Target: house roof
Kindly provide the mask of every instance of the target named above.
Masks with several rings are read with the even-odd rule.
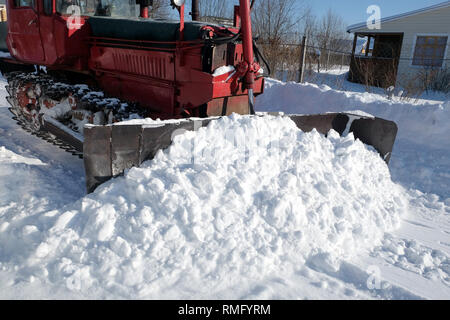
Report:
[[[398,20],[407,17],[427,12],[447,7],[450,7],[450,1],[446,1],[442,3],[416,10],[396,15],[384,18],[381,19],[381,23],[391,21]],[[351,33],[361,28],[363,28],[367,26],[367,22],[363,22],[357,24],[351,25],[347,27],[347,33]]]

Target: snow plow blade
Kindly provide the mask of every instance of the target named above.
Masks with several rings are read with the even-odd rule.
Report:
[[[173,137],[186,131],[192,131],[208,125],[211,121],[215,121],[217,117],[208,119],[180,120],[180,122],[154,125],[117,125],[99,126],[89,125],[84,128],[84,137],[83,154],[85,166],[87,192],[91,193],[101,184],[114,177],[121,175],[125,170],[135,166],[139,166],[142,162],[152,159],[160,149],[164,149],[170,146]],[[325,135],[332,129],[336,131],[341,135],[348,132],[353,132],[354,136],[366,144],[374,147],[388,164],[397,132],[397,125],[393,122],[378,118],[374,118],[343,113],[331,113],[317,115],[288,115],[302,131],[308,132],[314,129]]]

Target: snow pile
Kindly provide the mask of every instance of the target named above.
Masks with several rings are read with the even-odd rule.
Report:
[[[408,188],[417,189],[423,192],[437,194],[444,200],[450,197],[450,185],[448,181],[450,174],[450,167],[449,163],[450,151],[450,101],[400,99],[396,97],[389,99],[384,95],[364,92],[342,91],[334,90],[326,85],[286,83],[271,79],[267,79],[264,94],[256,97],[256,110],[261,111],[283,111],[289,114],[312,114],[330,112],[350,112],[354,114],[360,110],[378,117],[393,121],[398,125],[398,132],[389,166],[393,180]],[[364,86],[357,84],[345,82],[345,86],[364,91]]]
[[[431,102],[403,100],[397,97],[391,100],[378,94],[349,92],[333,90],[328,85],[302,84],[291,82],[286,83],[271,79],[267,79],[264,94],[257,97],[256,106],[258,111],[282,111],[288,114],[315,114],[329,112],[336,112],[360,110],[376,116],[396,122],[399,128],[398,138],[410,141],[414,143],[440,148],[449,146],[450,126],[450,101]]]
[[[306,264],[328,270],[337,268],[337,258],[348,258],[381,242],[384,232],[397,228],[402,213],[406,210],[404,189],[392,183],[388,169],[378,154],[349,135],[342,138],[332,131],[327,139],[315,131],[305,134],[288,118],[266,116],[255,118],[234,115],[211,122],[208,127],[178,136],[168,150],[159,152],[155,159],[101,186],[96,192],[61,210],[49,212],[28,223],[27,230],[40,229],[43,235],[27,244],[35,249],[24,258],[19,274],[80,292],[106,297],[172,298],[217,297],[230,286],[258,281],[269,275],[298,270]]]

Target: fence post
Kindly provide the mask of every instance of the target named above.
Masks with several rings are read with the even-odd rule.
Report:
[[[304,75],[305,65],[306,53],[307,41],[307,37],[305,36],[303,36],[302,41],[302,46],[300,58],[299,69],[299,76],[298,81],[299,83],[303,83],[304,81]]]
[[[322,52],[322,50],[320,50],[320,54],[318,54],[317,65],[317,72],[320,73],[320,63]]]
[[[327,50],[327,56],[326,71],[330,70],[329,69],[329,65],[330,55],[330,50]]]

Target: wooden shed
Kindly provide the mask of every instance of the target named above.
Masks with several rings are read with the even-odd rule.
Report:
[[[436,5],[398,15],[381,19],[380,29],[370,29],[366,22],[354,25],[348,27],[347,32],[354,33],[354,41],[349,76],[349,81],[382,87],[387,87],[398,84],[402,85],[417,78],[424,70],[449,68],[450,62],[449,38],[450,34],[450,0]],[[359,37],[366,38],[366,44],[362,52],[356,52],[356,44]]]

